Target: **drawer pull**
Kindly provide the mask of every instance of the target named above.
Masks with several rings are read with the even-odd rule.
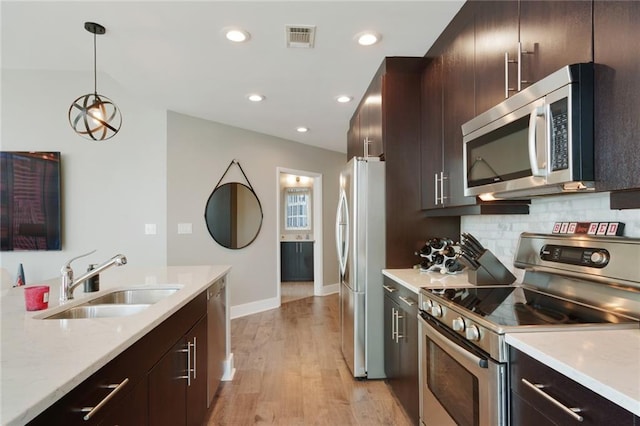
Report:
[[[383,284],[383,287],[387,292],[392,293],[398,290],[394,288]]]
[[[87,414],[83,417],[83,420],[88,421],[94,415],[106,404],[129,382],[129,378],[125,378],[120,384],[112,384],[104,386],[106,389],[114,389],[94,407],[83,407],[80,411]]]
[[[402,296],[399,296],[399,299],[403,301],[403,302],[409,306],[414,306],[415,304],[415,302],[413,300],[406,298]]]
[[[522,377],[521,382],[541,396],[556,406],[561,409],[572,417],[579,422],[583,422],[583,417],[577,414],[582,411],[580,408],[571,408],[567,407],[560,402],[555,399],[542,390],[546,386],[541,384],[534,384],[530,382],[526,379]]]

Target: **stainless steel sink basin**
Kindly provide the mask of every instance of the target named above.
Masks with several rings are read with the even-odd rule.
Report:
[[[178,288],[159,288],[141,289],[131,289],[115,291],[104,295],[85,303],[92,305],[115,304],[122,304],[126,305],[133,304],[144,304],[148,305],[153,304],[173,294],[179,290]]]
[[[163,299],[177,292],[180,288],[172,287],[164,288],[135,288],[123,290],[117,290],[103,295],[88,301],[81,304],[42,318],[43,319],[67,319],[98,318],[119,317],[132,315],[138,313]]]
[[[44,319],[69,319],[96,318],[121,317],[135,314],[149,307],[149,304],[108,304],[96,305],[85,304],[70,308],[53,315],[45,317]]]

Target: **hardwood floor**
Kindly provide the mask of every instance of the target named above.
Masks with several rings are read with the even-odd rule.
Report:
[[[231,320],[231,336],[236,372],[233,382],[222,382],[208,420],[208,425],[243,425],[262,424],[285,425],[411,425],[410,421],[383,380],[360,381],[353,379],[342,357],[339,345],[339,329],[338,294],[322,297],[310,297],[283,304],[279,309]]]
[[[302,298],[311,297],[314,295],[314,281],[305,281],[303,282],[281,282],[281,303],[287,303],[291,301],[298,300]]]

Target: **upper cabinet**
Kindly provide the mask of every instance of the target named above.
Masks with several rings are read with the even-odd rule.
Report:
[[[423,70],[421,82],[422,110],[422,120],[420,154],[421,160],[421,207],[426,210],[428,216],[450,216],[489,213],[493,214],[506,213],[511,214],[528,213],[528,204],[524,202],[483,202],[475,197],[464,197],[463,143],[462,124],[471,119],[478,113],[475,102],[477,89],[481,84],[473,78],[478,75],[475,58],[476,40],[476,21],[475,10],[467,5],[461,10],[427,54],[427,62]],[[503,81],[494,87],[504,86]],[[491,41],[485,41],[486,46],[491,45]],[[484,103],[493,102],[485,99]]]
[[[518,53],[518,43],[519,39],[518,26],[518,14],[519,6],[517,1],[484,1],[477,9],[476,15],[475,54],[476,96],[476,107],[477,113],[481,113],[493,107],[517,91],[517,68],[516,57]]]
[[[591,62],[593,58],[592,37],[592,5],[590,1],[578,0],[580,1],[519,1],[520,41],[523,53],[521,58],[522,78],[524,85],[533,83],[569,64],[584,62]]]
[[[383,158],[385,162],[385,187],[386,222],[385,226],[386,268],[410,268],[415,262],[414,252],[424,244],[425,239],[434,236],[459,234],[459,220],[455,218],[427,218],[421,207],[421,160],[418,154],[421,148],[421,76],[425,60],[420,57],[388,57],[383,61],[352,118],[348,135],[348,158],[364,155],[364,142],[368,142],[369,155]]]
[[[594,1],[594,53],[596,85],[595,102],[595,125],[596,189],[602,191],[629,189],[637,189],[633,192],[611,193],[611,208],[640,208],[640,145],[639,140],[640,128],[640,39],[637,35],[640,21],[640,1]]]
[[[479,1],[468,4],[473,8],[476,18],[475,50],[476,78],[476,109],[478,114],[484,112],[520,90],[571,63],[589,62],[593,61],[592,32],[592,11],[591,2],[585,1]]]

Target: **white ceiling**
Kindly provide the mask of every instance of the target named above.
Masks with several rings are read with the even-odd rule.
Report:
[[[2,69],[93,70],[93,36],[83,28],[84,21],[98,22],[106,27],[107,33],[97,38],[98,72],[107,74],[127,90],[148,100],[158,107],[335,151],[346,152],[346,135],[349,120],[375,72],[385,56],[423,56],[464,2],[459,1],[144,1],[1,1],[1,55]],[[285,25],[316,25],[316,36],[314,49],[285,48]],[[223,37],[222,29],[230,26],[242,27],[251,34],[251,41],[243,44],[232,44]],[[358,46],[353,35],[364,30],[374,30],[382,34],[382,42],[370,47]],[[266,100],[257,104],[247,101],[246,94],[258,92],[266,96]],[[355,99],[349,104],[338,104],[334,99],[341,94],[351,95]],[[303,135],[295,131],[297,126],[306,126],[311,130]],[[82,93],[69,93],[70,102]]]

